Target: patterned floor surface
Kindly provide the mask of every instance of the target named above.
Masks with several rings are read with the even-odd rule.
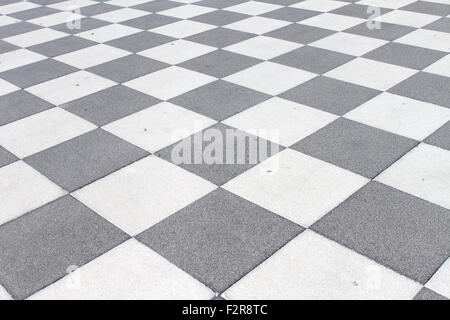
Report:
[[[447,299],[450,293],[450,0],[252,0],[68,0],[0,0],[0,299],[152,299],[211,299],[218,295],[228,299]]]

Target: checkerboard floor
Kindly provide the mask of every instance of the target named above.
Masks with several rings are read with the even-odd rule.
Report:
[[[444,299],[450,297],[450,0],[153,0],[0,0],[0,299],[211,299],[219,295],[226,299]],[[219,132],[255,133],[259,140],[278,146],[268,157],[251,164],[178,164],[170,157],[177,143],[195,137],[212,128]],[[373,7],[380,8],[380,29],[367,27]],[[275,130],[280,134],[276,142],[266,131]],[[66,22],[75,14],[78,20]]]

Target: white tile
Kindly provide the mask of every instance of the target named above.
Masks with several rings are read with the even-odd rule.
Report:
[[[426,48],[436,50],[447,52],[450,52],[450,33],[436,31],[430,30],[419,29],[414,31],[399,38],[394,41],[395,42]]]
[[[100,43],[105,42],[123,37],[140,32],[142,32],[142,30],[135,28],[119,24],[111,24],[83,32],[77,34],[77,36]]]
[[[291,7],[316,11],[326,12],[334,10],[347,5],[350,3],[341,1],[323,0],[305,0],[307,1],[303,1],[296,4],[291,5]]]
[[[41,6],[34,3],[26,1],[21,1],[23,2],[18,2],[6,5],[0,6],[0,14],[6,14],[4,15],[10,14],[35,8],[39,7]]]
[[[426,14],[408,11],[400,10],[393,10],[379,17],[374,19],[376,21],[380,21],[386,23],[409,26],[411,27],[420,28],[433,22],[441,18],[440,16]]]
[[[148,3],[150,1],[148,0],[112,0],[107,2],[109,3],[107,4],[118,6],[127,7],[131,7],[136,6],[140,4]]]
[[[279,98],[274,97],[229,118],[222,122],[233,127],[240,129],[247,132],[253,132],[257,135],[267,140],[271,140],[273,134],[277,133],[279,141],[273,141],[285,146],[289,146],[318,130],[338,118],[338,117],[329,113],[313,108]]]
[[[80,69],[85,69],[107,62],[126,56],[132,53],[118,48],[117,48],[102,44],[97,44],[99,45],[92,46],[65,54],[52,58],[55,60],[62,62]]]
[[[300,24],[312,26],[336,31],[341,31],[345,30],[362,23],[367,20],[359,18],[341,15],[329,13],[325,13],[297,22]]]
[[[400,8],[417,1],[418,0],[394,0],[396,1],[388,0],[364,0],[356,2],[357,4],[375,7],[380,7],[385,8],[396,9]]]
[[[360,56],[365,54],[389,42],[388,41],[356,35],[345,33],[337,33],[332,35],[314,42],[309,45],[311,46],[321,48],[356,56]]]
[[[12,298],[4,288],[0,285],[0,301],[5,300],[12,300]]]
[[[278,29],[290,24],[289,22],[257,16],[258,17],[252,17],[232,23],[223,27],[230,29],[245,32],[259,34],[263,34],[268,32],[274,30]]]
[[[258,36],[248,40],[242,41],[224,48],[224,49],[232,52],[241,54],[265,60],[271,59],[275,57],[283,54],[298,48],[302,47],[303,45],[297,43],[273,38],[264,36]]]
[[[216,26],[211,25],[194,21],[184,20],[178,21],[173,23],[162,26],[149,30],[149,31],[180,39],[209,30],[216,28]]]
[[[273,95],[277,95],[303,83],[317,76],[316,74],[295,68],[290,67],[271,62],[266,61],[234,74],[226,77],[224,80],[246,87],[259,91]]]
[[[88,0],[66,0],[68,1],[64,1],[53,4],[46,6],[48,7],[64,11],[67,10],[71,10],[75,7],[81,8],[84,7],[92,5],[99,3],[94,1]]]
[[[133,300],[142,299],[146,300],[153,299],[195,299],[210,300],[215,295],[212,291],[201,283],[171,263],[143,244],[134,239],[131,239],[76,270],[67,276],[33,295],[28,299],[35,300]]]
[[[450,151],[426,144],[420,144],[377,177],[376,180],[393,187],[446,208],[450,210]]]
[[[17,19],[7,16],[0,16],[0,27],[3,26],[9,25],[15,23],[22,21],[18,19]]]
[[[148,49],[138,53],[140,55],[174,65],[214,51],[217,48],[181,39]]]
[[[95,125],[75,115],[60,108],[53,108],[36,114],[5,125],[0,127],[0,144],[20,158],[24,158],[28,156],[56,145],[87,132],[96,128]]]
[[[124,85],[163,100],[167,100],[216,80],[216,78],[200,73],[175,66],[172,66],[132,80],[124,83]]]
[[[448,77],[450,77],[450,55],[448,55],[437,61],[425,69],[424,70],[424,71]]]
[[[89,207],[109,221],[131,235],[136,235],[171,215],[215,189],[215,185],[169,162],[154,156],[148,156],[85,187],[75,192],[74,196]]]
[[[2,40],[20,47],[28,47],[42,43],[58,39],[69,35],[65,33],[55,30],[48,28],[42,28],[40,29],[24,33],[14,36],[2,39]]]
[[[278,154],[268,159],[225,184],[223,188],[240,196],[256,204],[303,226],[308,227],[367,183],[368,179],[351,172],[293,150],[285,149]]]
[[[75,20],[80,19],[85,16],[71,12],[65,11],[48,15],[29,20],[27,21],[29,22],[38,25],[46,27],[54,26],[60,24],[65,23],[69,23]]]
[[[346,114],[345,117],[358,122],[407,137],[421,141],[430,135],[447,122],[450,121],[450,109],[409,98],[388,93],[383,93]]]
[[[228,299],[248,300],[261,299],[273,299],[352,300],[362,300],[373,299],[377,300],[412,299],[421,288],[421,285],[337,243],[319,235],[307,229],[225,292],[224,297]]]
[[[2,205],[2,210],[0,216],[0,225],[5,223],[39,207],[64,195],[66,192],[47,178],[26,164],[22,161],[18,161],[0,168],[0,202]]]
[[[195,5],[191,5],[187,5],[181,6],[168,9],[167,10],[159,11],[158,14],[174,17],[182,19],[188,19],[193,17],[211,12],[216,10],[216,9]]]
[[[20,88],[2,79],[0,79],[0,96],[16,91],[20,89]]]
[[[232,6],[228,7],[224,10],[228,11],[240,13],[250,15],[259,15],[278,9],[283,7],[278,5],[273,4],[254,1],[248,1]]]
[[[6,71],[12,69],[14,69],[26,65],[43,60],[48,58],[44,56],[26,49],[20,49],[12,51],[6,53],[0,54],[0,72]]]
[[[167,102],[160,103],[109,124],[102,128],[139,147],[151,152],[155,152],[214,124],[216,121],[209,118],[186,109]]]
[[[128,8],[123,8],[116,10],[107,12],[93,16],[91,17],[93,18],[110,22],[115,23],[117,23],[129,20],[150,14],[151,13],[145,11]]]
[[[450,259],[447,259],[447,260],[438,270],[426,284],[425,286],[446,297],[450,299]]]
[[[325,76],[344,81],[363,86],[383,91],[387,90],[418,72],[419,71],[407,68],[380,62],[363,58],[358,58],[326,73]]]
[[[25,89],[29,92],[56,105],[60,105],[85,96],[110,87],[116,84],[115,82],[85,71],[80,71],[62,77],[39,84]]]

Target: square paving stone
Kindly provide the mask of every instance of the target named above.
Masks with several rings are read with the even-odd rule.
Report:
[[[40,61],[0,73],[0,78],[1,78],[23,89],[44,82],[58,78],[73,72],[78,71],[78,69],[63,63],[50,59]]]
[[[272,61],[319,74],[322,74],[335,68],[355,58],[349,55],[323,49],[305,46],[270,60]]]
[[[213,25],[222,26],[250,17],[247,15],[239,13],[221,10],[217,10],[212,12],[211,12],[191,18],[192,20]]]
[[[221,50],[218,50],[204,55],[181,63],[180,66],[188,69],[220,78],[230,75],[257,64],[262,61],[261,60],[254,58]]]
[[[152,32],[144,31],[139,33],[134,34],[124,37],[107,42],[106,44],[135,53],[141,51],[161,45],[170,42],[174,40],[174,38],[154,33]]]
[[[292,22],[296,22],[310,18],[317,15],[321,14],[320,12],[309,10],[300,9],[288,7],[284,7],[264,14],[262,16],[274,19],[283,20]]]
[[[336,32],[325,29],[309,26],[297,24],[291,24],[289,25],[277,30],[275,30],[264,35],[284,40],[306,44],[313,42],[326,37]]]
[[[432,103],[450,108],[450,78],[424,72],[420,72],[405,80],[389,90],[392,93],[427,102]]]
[[[424,27],[426,29],[434,30],[444,32],[450,33],[450,17],[445,17],[432,23]]]
[[[348,6],[341,7],[330,12],[337,14],[354,17],[360,18],[367,19],[372,15],[372,13],[368,13],[368,6],[359,4],[351,3],[353,4],[346,5]],[[383,8],[379,8],[380,10],[381,15],[391,11],[391,9]]]
[[[4,125],[11,122],[24,118],[31,115],[48,109],[54,106],[48,102],[37,97],[23,90],[20,90],[15,92],[2,96],[0,100],[0,126]]]
[[[449,210],[377,182],[371,182],[364,187],[312,226],[311,228],[327,237],[340,243],[412,279],[424,284],[446,260],[450,251],[450,227]]]
[[[193,135],[162,150],[156,153],[156,155],[166,160],[174,163],[185,169],[217,185],[221,185],[265,160],[284,148],[281,146],[237,129],[221,124],[217,124]],[[202,157],[199,164],[196,163],[196,149],[198,149]],[[230,161],[228,157],[229,152],[233,155]],[[266,148],[264,152],[260,152],[261,148]],[[227,135],[233,135],[230,140]],[[214,150],[208,149],[215,146]]]
[[[101,129],[97,129],[35,154],[25,159],[27,163],[54,182],[58,184],[68,191],[73,191],[146,156],[147,152],[105,131]]]
[[[118,85],[63,105],[61,107],[95,124],[99,126],[103,126],[109,123],[122,118],[131,114],[149,107],[159,102],[160,100],[127,87],[120,85]]]
[[[39,26],[34,24],[22,21],[22,22],[15,23],[0,27],[0,39],[2,39],[18,35],[24,33],[25,33],[39,29],[43,28]]]
[[[320,76],[298,86],[280,95],[280,97],[286,99],[338,115],[342,115],[364,103],[371,99],[380,93],[379,91],[361,86],[322,76]]]
[[[127,235],[91,210],[70,196],[65,196],[4,225],[0,226],[0,281],[15,299],[23,299],[61,278],[76,268],[89,262],[127,239]]]
[[[153,15],[148,15],[140,17],[135,18],[127,21],[122,22],[121,24],[140,29],[144,30],[148,30],[154,28],[169,24],[180,20],[180,19],[168,16],[157,14],[151,14]]]
[[[429,144],[437,146],[441,148],[446,149],[450,151],[450,121],[443,126],[435,132],[429,137],[423,142],[425,142]]]
[[[446,53],[438,51],[397,43],[391,42],[366,54],[363,57],[374,60],[410,68],[421,70],[435,62],[446,55]]]
[[[424,286],[414,298],[414,300],[447,300],[449,299],[445,297],[425,287]]]
[[[14,155],[7,150],[1,146],[0,147],[0,167],[2,167],[14,162],[18,160]]]
[[[219,27],[214,29],[203,32],[186,38],[188,40],[215,47],[218,48],[222,48],[251,38],[256,36],[256,35],[244,32],[227,29]]]
[[[222,189],[218,189],[202,198],[140,234],[137,238],[142,242],[217,292],[222,292],[263,261],[301,232],[303,228],[231,193]]]
[[[220,121],[249,108],[271,97],[266,94],[231,83],[222,80],[218,80],[194,90],[188,92],[170,100],[173,103],[209,117]]]
[[[70,34],[76,34],[108,25],[108,22],[93,18],[89,17],[85,17],[80,20],[80,28],[74,28],[72,29],[68,28],[67,23],[64,23],[53,26],[50,28],[52,29]]]
[[[75,51],[92,46],[98,43],[89,40],[74,36],[68,36],[62,38],[50,41],[44,43],[29,47],[28,49],[51,58],[71,52]]]
[[[373,178],[397,160],[415,146],[419,143],[414,140],[397,135],[342,118],[340,118],[322,129],[295,144],[291,148],[304,153],[336,165],[369,178]]]
[[[1,40],[0,41],[0,54],[16,50],[20,49],[21,48],[16,46]]]
[[[365,22],[344,31],[347,33],[355,34],[368,37],[390,41],[392,41],[398,38],[415,30],[415,28],[410,27],[401,25],[386,23],[382,22],[382,27],[379,29],[369,29],[366,22]]]
[[[162,0],[154,0],[156,1],[152,1],[134,6],[133,9],[141,10],[151,12],[157,12],[180,6],[184,5],[183,4],[172,1]]]
[[[119,83],[122,83],[159,70],[169,66],[168,64],[138,55],[134,54],[111,61],[88,69],[88,71]]]

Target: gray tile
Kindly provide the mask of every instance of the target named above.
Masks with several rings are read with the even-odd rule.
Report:
[[[310,43],[326,37],[336,32],[320,28],[309,26],[297,24],[292,24],[287,26],[273,31],[264,35],[280,39],[299,43],[304,44],[308,44]]]
[[[31,23],[26,22],[22,22],[11,24],[4,26],[0,27],[0,39],[4,39],[5,38],[14,36],[39,29],[43,28],[41,27]]]
[[[73,72],[78,71],[78,69],[58,61],[51,59],[44,60],[13,69],[0,73],[0,78],[1,78],[21,88],[27,88],[37,84],[57,78]]]
[[[147,152],[105,131],[101,129],[97,129],[35,154],[25,159],[26,162],[34,168],[65,189],[71,192],[109,174],[146,156]]]
[[[281,5],[287,6],[290,5],[303,1],[304,0],[298,1],[300,0],[258,0],[258,2],[263,2],[272,4]]]
[[[450,151],[450,121],[449,121],[425,140],[424,142]]]
[[[264,14],[262,16],[269,18],[280,20],[282,20],[292,22],[298,22],[312,17],[321,14],[321,12],[314,11],[294,8],[288,7],[284,7]]]
[[[305,46],[270,60],[271,61],[297,68],[319,74],[325,73],[355,58],[356,57],[332,51],[313,47]]]
[[[137,33],[107,42],[105,44],[112,46],[135,53],[170,42],[174,40],[174,38],[146,31]]]
[[[401,8],[399,9],[403,10],[410,11],[427,14],[441,16],[446,16],[450,14],[450,5],[444,4],[425,1],[417,1],[413,3],[412,3]]]
[[[180,66],[188,69],[219,78],[225,77],[255,65],[261,62],[261,60],[254,58],[222,50],[220,49],[201,56],[181,63]]]
[[[157,12],[168,9],[178,7],[183,5],[182,3],[178,3],[173,1],[161,0],[155,0],[157,1],[153,1],[146,3],[134,6],[133,9],[136,9],[151,12]]]
[[[122,118],[131,114],[149,107],[161,101],[160,100],[121,85],[118,85],[68,103],[61,106],[63,108],[99,126],[105,125],[111,122]]]
[[[169,101],[173,103],[219,121],[223,120],[231,116],[249,108],[270,98],[270,96],[266,94],[231,83],[221,80],[219,80],[176,97]]]
[[[295,144],[290,148],[359,174],[372,179],[384,170],[419,143],[417,141],[397,135],[343,118],[340,118],[335,121]]]
[[[18,160],[19,159],[7,150],[1,146],[0,147],[0,168],[14,162]]]
[[[361,189],[313,225],[311,229],[356,251],[395,271],[421,283],[425,283],[448,258],[450,251],[450,227],[449,210],[377,182],[371,182]]]
[[[363,57],[370,59],[414,69],[421,70],[435,62],[446,55],[447,53],[404,44],[391,42],[364,55]]]
[[[368,37],[390,41],[392,41],[398,38],[415,30],[415,28],[399,25],[387,23],[381,23],[381,29],[369,29],[367,26],[367,22],[365,22],[348,29],[344,32],[349,33]]]
[[[48,102],[37,97],[23,90],[20,90],[15,92],[2,96],[0,100],[0,126],[23,118],[48,109],[54,107],[53,105]]]
[[[432,103],[450,108],[450,78],[424,72],[419,72],[389,90],[389,92],[423,101]]]
[[[1,40],[0,41],[0,54],[16,50],[20,49],[21,48],[16,46]]]
[[[422,28],[425,29],[435,30],[437,31],[450,33],[450,18],[445,17],[443,18],[438,20]]]
[[[60,12],[62,11],[47,7],[36,7],[38,8],[27,9],[29,10],[20,11],[15,13],[9,14],[9,16],[22,20],[29,20],[49,15]]]
[[[108,4],[104,2],[100,2],[100,3],[83,7],[80,8],[80,14],[84,16],[92,16],[120,9],[123,7]]]
[[[414,298],[414,300],[447,300],[449,299],[425,287],[424,286]]]
[[[69,36],[50,41],[40,44],[29,47],[27,49],[38,53],[51,58],[60,55],[68,53],[75,51],[94,45],[99,44],[97,43],[80,37],[69,35]]]
[[[209,24],[218,26],[222,26],[248,18],[250,16],[243,14],[229,11],[219,10],[211,12],[191,18],[190,20],[196,21]]]
[[[168,161],[176,164],[184,169],[193,173],[215,184],[220,186],[242,173],[253,167],[258,163],[279,152],[282,147],[244,132],[220,123],[209,128],[170,146],[156,153],[156,155]],[[216,134],[221,137],[223,137],[222,141],[213,141],[219,145],[220,143],[222,154],[217,154],[217,160],[213,163],[208,163],[204,162],[199,164],[194,164],[194,150],[199,147],[196,141],[202,141],[201,149],[205,152],[212,141],[204,136],[205,132],[212,135]],[[180,164],[180,159],[176,158],[172,158],[172,152],[178,152],[179,157],[183,157],[184,149],[190,155],[188,160],[183,158],[183,163]],[[234,157],[233,161],[227,161],[227,152],[233,151]],[[267,152],[259,154],[258,145],[266,148]],[[227,135],[234,135],[233,139],[226,139]],[[245,159],[244,154],[240,154],[241,150],[245,150]],[[238,147],[238,143],[245,143],[246,144]],[[255,143],[255,148],[250,150],[254,145],[251,143]],[[238,149],[244,147],[246,149]],[[213,156],[216,153],[212,152]]]
[[[223,48],[230,45],[255,37],[256,35],[244,32],[227,29],[219,27],[214,29],[203,32],[186,38],[186,40],[192,41],[211,46],[218,48]]]
[[[342,115],[357,107],[363,103],[371,99],[380,93],[379,91],[361,86],[322,76],[319,76],[309,81],[281,94],[280,97],[338,115]]]
[[[0,226],[0,281],[14,298],[23,299],[61,278],[67,274],[67,269],[72,266],[81,266],[87,263],[126,240],[128,236],[123,232],[94,212],[70,196],[65,196],[4,225]]]
[[[138,55],[134,54],[121,58],[87,69],[88,71],[119,83],[122,83],[159,70],[169,66],[168,64]]]
[[[189,273],[210,288],[217,292],[222,292],[283,246],[289,241],[303,231],[303,228],[289,221],[235,195],[222,189],[218,189],[176,213],[142,233],[136,238],[182,269]]]
[[[51,27],[51,28],[58,31],[64,32],[68,34],[76,34],[87,31],[93,29],[108,25],[109,23],[105,21],[100,20],[89,17],[85,17],[80,20],[80,27],[79,29],[73,28],[75,29],[70,29],[67,24],[68,23],[64,23],[57,25]]]
[[[365,19],[370,19],[368,18],[374,14],[371,10],[368,14],[368,10],[369,6],[357,4],[350,4],[348,5],[334,10],[330,12],[332,13],[354,17]],[[379,8],[381,15],[393,10],[384,8]]]
[[[169,24],[180,20],[180,19],[168,16],[161,15],[157,14],[151,14],[132,19],[127,21],[121,22],[122,25],[126,25],[132,27],[144,30],[148,30],[154,28]]]
[[[220,9],[233,6],[242,3],[247,2],[247,0],[204,0],[197,2],[194,4],[198,5],[215,8]]]
[[[31,2],[42,5],[48,5],[55,4],[59,2],[61,2],[61,0],[32,0]],[[13,1],[16,2],[17,2],[17,0]]]

